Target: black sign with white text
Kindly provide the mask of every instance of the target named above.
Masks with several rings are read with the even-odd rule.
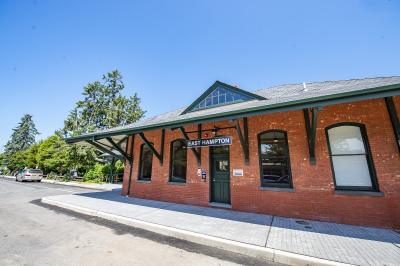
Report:
[[[187,140],[187,147],[190,148],[194,148],[208,146],[214,146],[231,145],[232,143],[232,138],[229,136],[220,136],[222,137],[218,137],[207,139],[201,139],[191,140]]]

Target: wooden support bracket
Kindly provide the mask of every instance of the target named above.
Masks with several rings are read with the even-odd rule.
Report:
[[[247,117],[244,117],[243,120],[243,134],[240,124],[240,122],[237,118],[235,121],[235,126],[242,148],[244,156],[245,162],[245,164],[249,164],[249,152],[248,133],[248,126]]]
[[[93,140],[87,140],[85,141],[99,150],[112,156],[121,160],[122,160],[126,159],[121,155],[118,155],[114,153],[110,150],[107,149],[97,142]]]
[[[157,158],[159,161],[161,166],[163,163],[164,143],[165,135],[165,129],[162,129],[161,134],[161,140],[160,149],[160,153],[158,153],[153,144],[148,141],[145,136],[144,133],[140,133],[138,134],[142,141],[152,152]]]
[[[117,150],[119,151],[124,158],[124,159],[129,160],[129,157],[125,151],[116,143],[115,143],[111,137],[108,137],[106,138],[109,143]]]
[[[202,165],[201,164],[201,156],[199,152],[200,151],[194,148],[189,149],[191,150],[196,158],[198,166]],[[183,127],[179,127],[179,129],[183,136],[185,140],[190,140],[188,135],[184,128]]]
[[[396,110],[394,102],[392,97],[386,97],[385,100],[386,105],[388,112],[389,113],[393,129],[397,143],[397,146],[400,153],[400,124],[398,116]]]
[[[316,136],[317,120],[317,116],[319,109],[320,108],[311,108],[311,110],[307,109],[303,109],[305,124],[307,136],[308,146],[309,151],[310,163],[314,165],[316,164],[315,148],[316,142]],[[310,116],[309,114],[311,111],[311,119],[310,121]]]

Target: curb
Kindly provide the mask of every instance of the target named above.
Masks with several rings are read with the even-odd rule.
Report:
[[[1,175],[0,177],[4,178],[5,179],[11,179],[15,180],[15,176],[13,176]]]
[[[83,184],[71,183],[60,182],[53,180],[42,179],[42,182],[45,183],[61,185],[68,186],[83,188],[96,190],[101,191],[110,191],[113,189],[107,188],[94,187],[88,186]]]
[[[54,184],[59,185],[76,187],[89,189],[101,191],[110,191],[114,189],[120,189],[118,188],[108,188],[94,187],[83,184],[75,183],[57,182],[59,181],[44,179],[44,177],[41,181],[41,182],[50,184]],[[10,176],[2,175],[1,177],[5,179],[15,180],[15,178],[14,176]]]
[[[283,264],[301,266],[324,265],[352,265],[334,261],[312,257],[270,248],[257,246],[211,236],[171,227],[139,220],[86,208],[54,200],[48,197],[43,197],[41,202],[84,214],[98,217],[145,230],[154,232],[159,234],[184,240],[198,244],[209,246],[236,253],[261,259]]]

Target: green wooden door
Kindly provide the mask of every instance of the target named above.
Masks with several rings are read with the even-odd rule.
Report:
[[[210,148],[210,154],[211,164],[210,166],[211,170],[211,174],[210,178],[211,182],[211,201],[213,202],[230,204],[231,201],[230,196],[230,174],[229,151],[229,146],[218,146]]]

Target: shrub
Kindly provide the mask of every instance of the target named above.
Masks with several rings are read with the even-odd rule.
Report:
[[[56,180],[60,180],[64,178],[63,177],[54,172],[51,172],[46,175],[46,179]]]
[[[103,182],[105,181],[105,177],[104,170],[105,166],[99,163],[96,163],[95,166],[88,171],[87,171],[83,177],[83,181],[86,182],[94,182],[98,183]]]

